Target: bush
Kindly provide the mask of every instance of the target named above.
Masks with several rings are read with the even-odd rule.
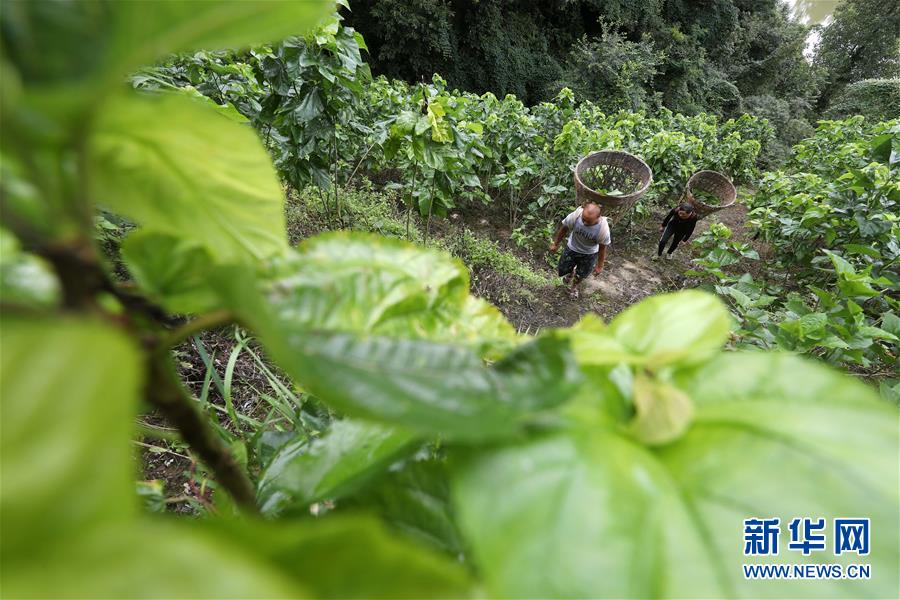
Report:
[[[362,179],[353,187],[344,187],[337,191],[342,204],[341,225],[357,230],[370,232],[399,239],[407,239],[406,217],[397,210],[400,203],[397,192],[386,189],[376,189],[368,179]],[[313,186],[309,186],[300,191],[291,190],[286,205],[286,212],[288,232],[292,243],[296,243],[301,239],[337,225],[334,207],[334,190],[324,191]],[[419,241],[421,237],[417,219],[409,224],[409,239]]]
[[[873,121],[881,121],[900,117],[900,77],[891,79],[869,79],[856,82],[847,86],[832,102],[824,115],[831,119],[842,119],[854,115],[862,115]]]
[[[898,212],[900,197],[900,164],[890,159],[898,149],[900,120],[871,125],[858,115],[845,121],[821,121],[815,136],[795,145],[787,170],[764,175],[751,202],[751,221],[774,251],[779,270],[803,292],[774,303],[786,290],[767,291],[757,286],[752,294],[745,280],[738,289],[720,280],[720,291],[739,299],[744,316],[752,308],[757,314],[753,318],[760,323],[760,313],[753,297],[766,296],[768,337],[754,337],[764,347],[778,346],[794,351],[813,352],[836,364],[853,365],[872,370],[897,370],[900,303],[894,298],[900,285],[896,264],[900,258]]]
[[[636,42],[629,41],[616,31],[605,26],[601,37],[591,39],[584,37],[573,46],[566,64],[563,82],[558,88],[569,86],[581,97],[592,98],[599,107],[607,111],[623,109],[634,110],[651,107],[655,104],[651,82],[664,55],[655,50],[653,43],[649,38]]]
[[[743,108],[747,113],[767,120],[777,132],[777,138],[771,139],[769,143],[762,148],[760,159],[765,168],[777,167],[790,157],[790,147],[812,134],[813,128],[808,122],[795,116],[798,111],[794,109],[788,101],[769,95],[759,95],[744,98]]]

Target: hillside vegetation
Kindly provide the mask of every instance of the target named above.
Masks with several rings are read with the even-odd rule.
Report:
[[[471,46],[467,70],[412,83],[371,73],[365,39],[327,2],[109,2],[3,3],[0,277],[0,399],[3,413],[0,559],[4,595],[11,597],[773,597],[897,597],[900,553],[900,440],[898,436],[900,312],[900,119],[856,115],[815,121],[790,150],[778,125],[742,110],[743,92],[727,111],[700,92],[689,107],[651,99],[696,80],[677,78],[678,65],[730,72],[720,80],[757,78],[767,58],[744,48],[766,26],[800,44],[802,29],[769,3],[651,3],[573,2],[525,16],[525,3],[410,3],[404,19],[453,7],[444,21],[426,21],[445,34],[464,11],[520,10],[507,34],[534,33],[538,17],[573,37],[548,44],[546,53],[622,49],[656,56],[667,85],[629,105],[590,95],[591,82],[573,81],[548,95],[505,96],[477,66],[480,46]],[[614,220],[610,263],[580,303],[563,297],[547,247],[559,220],[574,208],[574,162],[600,148],[639,155],[653,170],[653,182],[632,212]],[[871,552],[827,556],[834,565],[871,564],[870,579],[755,580],[744,577],[741,564],[805,560],[783,542],[786,556],[747,556],[740,533],[748,518],[778,518],[783,526],[800,517],[871,519]],[[718,170],[739,185],[739,203],[703,220],[679,261],[650,265],[658,219],[682,197],[688,177],[700,169]],[[378,40],[381,64],[417,54],[380,34],[402,24],[399,2],[368,2],[359,4]],[[770,63],[784,83],[802,87],[809,62]],[[573,11],[607,18],[580,31],[560,19]],[[717,60],[678,62],[679,47]],[[666,29],[672,43],[658,49],[655,35]],[[448,53],[467,45],[448,38]]]

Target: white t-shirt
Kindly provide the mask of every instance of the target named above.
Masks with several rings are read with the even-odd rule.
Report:
[[[606,217],[601,217],[596,225],[590,226],[585,225],[581,217],[584,208],[579,207],[563,219],[562,223],[570,232],[567,242],[567,246],[570,250],[582,254],[593,254],[598,252],[600,245],[610,245],[611,239],[608,221]]]

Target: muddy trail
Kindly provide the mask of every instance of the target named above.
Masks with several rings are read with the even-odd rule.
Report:
[[[691,259],[701,254],[693,241],[713,223],[720,222],[731,228],[735,241],[749,241],[746,225],[747,207],[737,204],[699,221],[690,242],[680,244],[672,260],[650,260],[655,256],[659,234],[658,227],[665,213],[660,211],[642,222],[612,228],[612,242],[603,272],[582,282],[579,298],[571,298],[561,283],[536,289],[523,288],[514,278],[493,272],[476,272],[473,277],[473,293],[493,302],[520,331],[534,333],[544,328],[571,326],[587,313],[595,313],[607,321],[626,308],[653,294],[695,287],[699,281],[684,274],[691,267]],[[494,228],[482,221],[473,227],[481,235],[489,235],[495,239],[509,239],[509,232]],[[542,262],[523,257],[534,269],[559,282],[555,270],[546,260]],[[559,258],[555,254],[553,264]]]

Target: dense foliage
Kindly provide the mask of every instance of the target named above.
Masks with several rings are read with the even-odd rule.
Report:
[[[679,112],[728,110],[738,108],[742,96],[770,93],[785,94],[783,73],[804,68],[801,54],[805,29],[789,21],[786,7],[774,0],[759,2],[721,1],[699,4],[678,0],[632,3],[604,0],[580,0],[576,2],[466,1],[449,2],[427,1],[366,0],[355,4],[348,18],[372,45],[372,64],[376,72],[414,82],[437,71],[446,75],[452,86],[504,95],[511,92],[529,103],[550,99],[559,91],[559,81],[586,76],[584,55],[590,52],[613,60],[600,76],[607,81],[632,81],[644,86],[648,103],[625,108],[657,107],[658,101]],[[635,68],[647,75],[635,79]],[[597,101],[615,98],[612,92]]]
[[[900,382],[895,378],[900,366],[900,305],[895,296],[900,287],[900,136],[900,121],[869,124],[859,115],[845,121],[821,121],[815,136],[798,143],[785,169],[764,175],[750,200],[752,225],[771,248],[766,277],[756,279],[748,273],[735,273],[726,269],[744,258],[759,260],[759,255],[747,245],[729,241],[731,232],[721,226],[711,228],[706,237],[706,255],[698,261],[699,270],[715,280],[715,290],[727,298],[741,325],[737,333],[740,343],[815,354],[832,363],[865,370],[886,378],[880,383],[885,396],[900,400]]]
[[[900,78],[892,79],[869,79],[858,81],[847,86],[836,96],[825,115],[832,119],[841,119],[856,115],[861,115],[872,121],[883,121],[900,117]]]
[[[825,109],[847,85],[867,79],[895,77],[900,73],[900,4],[891,0],[843,0],[835,10],[832,22],[822,33],[814,58],[815,66],[822,70],[825,76],[818,102],[819,109]],[[900,114],[900,105],[894,103],[894,113],[886,116],[892,119]]]
[[[360,40],[331,17],[327,2],[3,3],[1,294],[2,298],[0,549],[4,594],[13,597],[471,597],[898,596],[898,410],[860,382],[812,361],[780,352],[722,351],[732,327],[727,308],[712,295],[696,291],[650,297],[606,324],[594,317],[536,336],[520,335],[493,306],[470,295],[467,268],[441,250],[343,230],[288,244],[283,181],[337,190],[359,166],[401,172],[399,196],[424,215],[445,211],[457,195],[477,203],[489,191],[510,192],[511,221],[527,202],[551,213],[561,207],[571,159],[600,144],[638,149],[656,167],[660,193],[675,192],[684,175],[702,163],[741,177],[752,175],[765,123],[751,117],[723,121],[708,115],[604,113],[591,103],[576,104],[569,92],[527,111],[517,99],[449,92],[441,79],[413,86],[380,80],[361,87]],[[826,519],[862,514],[872,520],[871,580],[756,582],[742,578],[741,522],[752,515],[790,519],[809,512]],[[895,223],[896,143],[885,129],[836,124],[797,153],[798,165],[820,178],[839,167],[818,162],[823,151],[860,161],[834,185],[844,212],[863,204],[885,213],[875,230],[834,231],[835,275],[856,290],[872,284],[875,256],[851,252],[858,238],[875,245]],[[202,519],[180,520],[139,510],[131,446],[136,415],[154,408],[214,476],[216,489]],[[202,331],[236,323],[240,328],[224,382],[208,374],[203,387],[221,386],[231,424],[202,409],[178,377],[172,351]],[[240,420],[230,395],[235,358],[252,352],[274,392],[271,421]],[[137,77],[138,91],[121,85],[124,77],[168,52],[190,53]],[[127,231],[115,258],[104,254],[107,230]],[[323,211],[343,225],[340,196],[322,195]],[[269,46],[258,45],[299,31],[304,23],[311,34]],[[775,209],[792,219],[788,204],[775,197]],[[253,45],[251,51],[199,51]],[[859,559],[845,555],[828,559],[844,565]]]
[[[297,60],[312,66],[291,69],[297,83],[314,91],[326,72],[340,101],[318,102],[310,109],[308,96],[283,82],[283,71],[274,68],[272,56],[285,50],[265,48],[239,54],[201,53],[171,59],[164,65],[134,78],[140,89],[191,86],[221,105],[226,103],[252,122],[271,151],[284,178],[294,186],[345,184],[359,173],[400,172],[394,184],[409,208],[427,217],[444,215],[460,201],[498,203],[505,207],[511,229],[526,225],[517,235],[525,244],[529,235],[542,235],[546,223],[570,208],[572,168],[580,157],[597,149],[620,148],[642,156],[654,171],[655,184],[645,202],[676,197],[689,176],[700,168],[717,169],[744,183],[754,177],[761,148],[772,141],[773,131],[765,121],[747,115],[725,120],[703,113],[689,117],[663,109],[652,116],[644,112],[617,111],[608,114],[590,101],[577,102],[573,92],[565,88],[554,100],[529,108],[512,95],[499,99],[491,93],[480,95],[448,89],[445,80],[435,75],[431,82],[412,85],[380,77],[360,87],[359,80],[366,75],[359,58],[360,37],[334,20],[319,34],[279,46],[291,45]],[[328,116],[329,106],[339,102],[340,120]],[[320,58],[313,64],[303,47],[312,47]],[[336,213],[341,202],[335,188]]]
[[[607,110],[656,110],[662,107],[686,114],[705,112],[729,118],[749,109],[762,98],[784,100],[793,120],[810,121],[822,70],[811,66],[802,55],[809,28],[790,20],[787,4],[781,0],[692,2],[672,0],[632,3],[615,0],[579,0],[574,2],[503,0],[408,1],[392,0],[367,0],[355,3],[347,18],[369,41],[374,73],[413,82],[427,80],[434,71],[445,75],[451,86],[503,96],[511,92],[528,104],[552,99],[565,86]],[[784,138],[788,146],[798,139]]]
[[[412,82],[425,80],[438,71],[455,87],[502,96],[511,92],[529,104],[552,99],[565,86],[608,111],[621,109],[654,111],[662,107],[686,114],[705,112],[728,118],[746,112],[770,119],[780,141],[771,148],[770,165],[788,158],[790,146],[809,134],[817,116],[830,107],[845,86],[864,79],[894,77],[900,69],[900,8],[892,0],[847,0],[839,4],[832,21],[823,31],[811,65],[805,56],[810,28],[791,19],[787,3],[780,0],[693,2],[676,0],[630,3],[613,0],[580,0],[571,2],[504,0],[415,0],[367,0],[356,3],[346,18],[365,35],[371,46],[371,62],[375,73]],[[895,101],[892,113],[880,118],[895,118],[899,109]]]

